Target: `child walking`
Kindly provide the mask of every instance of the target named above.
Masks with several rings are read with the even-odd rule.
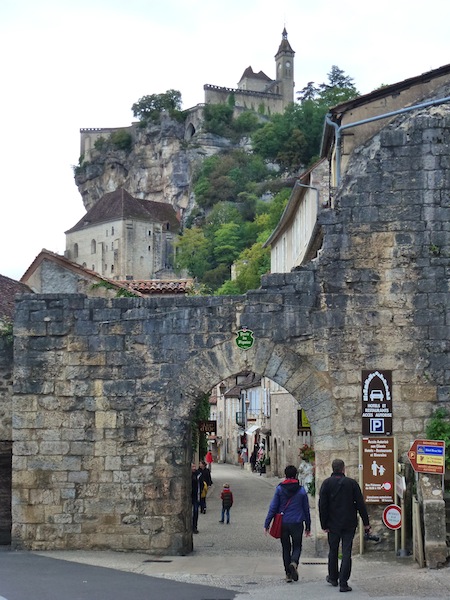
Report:
[[[224,518],[226,513],[227,520],[227,524],[231,523],[230,522],[230,509],[233,504],[233,495],[231,491],[228,483],[223,484],[223,491],[221,492],[222,506],[222,517],[219,523],[224,523]]]

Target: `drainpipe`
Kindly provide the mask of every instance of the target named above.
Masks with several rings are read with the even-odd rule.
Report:
[[[325,120],[327,124],[332,126],[335,130],[336,167],[336,181],[338,187],[341,177],[341,151],[340,147],[341,139],[341,132],[347,129],[379,120],[406,113],[416,109],[419,109],[431,106],[442,104],[450,101],[450,97],[446,97],[444,98],[430,101],[398,110],[355,122],[340,126],[331,120],[331,115],[330,113],[326,115]]]
[[[294,186],[294,190],[296,187],[300,187],[310,189],[315,191],[316,193],[316,199],[317,211],[317,215],[319,212],[319,192],[318,188],[308,185],[299,183],[299,181],[297,180]]]

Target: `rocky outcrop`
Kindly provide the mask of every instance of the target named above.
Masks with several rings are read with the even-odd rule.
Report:
[[[186,133],[186,123],[176,121],[163,113],[159,123],[151,123],[144,127],[137,123],[125,130],[132,136],[131,150],[119,149],[109,142],[97,144],[90,150],[88,159],[83,161],[75,170],[75,182],[82,196],[85,208],[89,210],[103,195],[120,187],[124,188],[134,197],[150,200],[169,203],[181,214],[190,212],[193,200],[191,186],[193,175],[203,159],[233,146],[232,142],[221,137],[199,131],[190,137]]]

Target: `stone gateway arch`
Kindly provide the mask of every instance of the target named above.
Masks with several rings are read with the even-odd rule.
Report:
[[[13,465],[13,545],[31,549],[103,548],[147,551],[157,554],[180,554],[192,550],[189,474],[191,419],[200,397],[221,380],[247,369],[268,377],[288,390],[306,410],[314,435],[319,483],[328,473],[331,459],[339,454],[356,475],[361,424],[361,370],[370,369],[392,370],[393,428],[400,454],[406,453],[413,438],[423,436],[426,420],[436,406],[449,400],[450,303],[448,289],[450,262],[450,113],[447,105],[430,110],[414,111],[393,121],[353,155],[333,208],[323,211],[320,218],[324,241],[319,258],[294,273],[265,275],[261,288],[238,297],[128,298],[103,299],[74,295],[26,295],[17,300],[14,351],[14,394],[12,412]],[[236,331],[244,325],[254,332],[255,344],[243,352],[235,344]]]

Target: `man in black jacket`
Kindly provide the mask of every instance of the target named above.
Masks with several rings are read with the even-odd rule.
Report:
[[[328,575],[326,579],[331,585],[335,586],[339,584],[341,592],[348,592],[353,589],[347,584],[350,577],[352,561],[351,562],[352,545],[357,525],[357,514],[359,513],[363,522],[365,531],[370,532],[369,518],[360,487],[355,480],[345,476],[345,463],[340,459],[335,459],[332,463],[332,475],[324,481],[321,487],[319,497],[319,514],[322,529],[328,534],[329,553],[328,560]],[[342,542],[342,558],[340,570],[338,568],[338,553],[340,542]]]

